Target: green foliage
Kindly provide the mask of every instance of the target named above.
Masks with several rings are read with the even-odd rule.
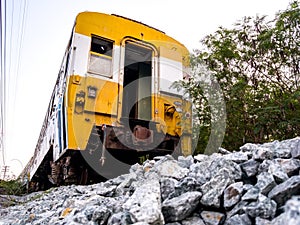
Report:
[[[300,15],[299,1],[291,2],[286,10],[278,12],[273,20],[267,21],[267,16],[246,17],[236,23],[232,30],[221,27],[213,34],[207,35],[202,41],[204,48],[200,50],[195,50],[192,56],[192,77],[179,85],[185,88],[193,99],[198,120],[195,124],[200,127],[200,132],[197,151],[202,153],[209,142],[209,135],[216,130],[212,128],[212,124],[225,117],[223,108],[214,109],[212,105],[218,105],[224,100],[226,107],[226,129],[222,147],[231,150],[236,150],[245,142],[261,143],[266,141],[287,139],[300,135]],[[207,82],[207,76],[214,77],[221,89],[223,96],[217,96],[212,103],[207,96],[211,96],[214,89],[215,82]],[[216,134],[221,138],[223,134]]]
[[[10,180],[6,181],[4,180],[0,180],[0,188],[1,194],[10,195],[21,195],[26,193],[26,190],[24,184],[18,180]]]

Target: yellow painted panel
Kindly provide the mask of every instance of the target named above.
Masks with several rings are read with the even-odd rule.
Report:
[[[69,108],[68,111],[68,149],[81,150],[85,150],[87,145],[90,134],[94,123],[93,118],[94,120],[94,115],[89,115],[84,113],[80,114],[74,113],[74,112],[73,108]]]
[[[77,75],[72,75],[74,76],[70,76],[69,81],[67,96],[67,112],[68,118],[67,122],[68,126],[68,148],[76,150],[84,150],[86,147],[92,128],[94,124],[94,115],[84,113],[85,97],[86,93],[85,86],[86,82],[85,78]]]
[[[116,117],[113,117],[109,115],[95,115],[95,124],[98,126],[100,126],[104,124],[109,125],[111,125],[118,126],[117,119]]]
[[[150,43],[154,45],[158,49],[162,49],[160,56],[175,60],[181,62],[186,66],[188,65],[189,53],[185,46],[179,42],[162,32],[156,29],[141,23],[135,22],[135,21],[118,16],[94,12],[83,12],[77,15],[75,27],[75,32],[91,37],[91,35],[96,35],[115,41],[115,45],[121,45],[123,38],[129,37]]]
[[[92,112],[94,112],[114,115],[115,116],[117,115],[118,85],[117,83],[101,79],[100,80],[101,77],[97,78],[93,77],[87,77],[86,80],[86,97],[85,110]],[[92,88],[96,90],[96,94],[95,98],[91,97],[89,97],[89,88]]]
[[[111,125],[116,121],[117,109],[118,84],[114,82],[108,81],[94,77],[81,77],[77,75],[71,75],[69,80],[67,100],[68,99],[67,105],[68,121],[68,149],[85,150],[87,145],[90,134],[94,125],[100,125],[104,124]],[[89,86],[96,90],[95,98],[89,96]]]

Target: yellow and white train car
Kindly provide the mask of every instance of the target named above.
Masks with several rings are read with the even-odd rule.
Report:
[[[171,87],[172,83],[183,79],[189,68],[189,53],[186,47],[163,32],[140,22],[119,16],[93,12],[81,12],[76,18],[69,43],[65,53],[34,155],[23,172],[29,176],[30,181],[40,190],[49,186],[72,183],[79,183],[83,184],[97,181],[101,176],[109,178],[127,170],[130,165],[156,156],[169,154],[178,155],[186,155],[191,154],[191,103],[183,98],[183,94]]]

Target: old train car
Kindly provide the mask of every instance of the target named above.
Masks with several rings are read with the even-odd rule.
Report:
[[[185,46],[159,30],[139,22],[121,16],[92,12],[82,12],[77,15],[68,45],[66,49],[58,76],[34,154],[22,174],[29,179],[36,189],[45,189],[52,185],[56,185],[76,183],[81,184],[96,182],[103,178],[110,178],[127,171],[130,165],[142,162],[155,156],[170,154],[177,155],[186,155],[191,154],[191,103],[183,97],[183,93],[171,87],[174,81],[182,80],[188,72],[189,62],[189,53]]]

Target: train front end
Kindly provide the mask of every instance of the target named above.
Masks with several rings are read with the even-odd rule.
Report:
[[[163,32],[139,22],[128,19],[121,16],[90,12],[83,12],[77,16],[71,37],[51,100],[53,105],[49,107],[44,130],[41,134],[35,154],[36,164],[32,166],[33,170],[31,176],[39,177],[46,176],[51,183],[56,185],[72,183],[90,183],[98,181],[99,177],[111,178],[122,173],[126,173],[131,165],[135,163],[141,163],[156,156],[169,154],[175,156],[192,154],[191,146],[192,120],[191,103],[184,93],[172,87],[173,82],[181,80],[187,75],[189,67],[189,52],[183,45]]]

